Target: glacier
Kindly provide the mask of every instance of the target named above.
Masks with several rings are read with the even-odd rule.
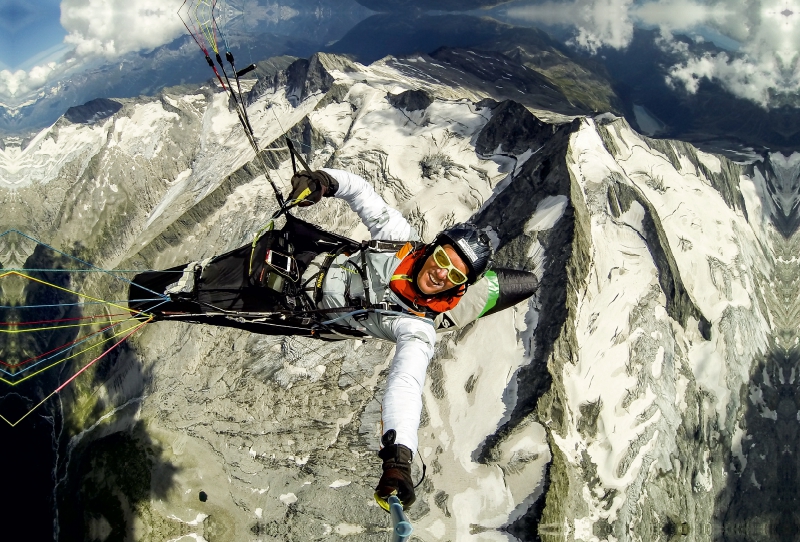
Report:
[[[497,265],[536,271],[541,288],[534,298],[442,338],[428,370],[418,456],[428,467],[410,516],[416,539],[427,541],[604,540],[765,539],[800,521],[793,503],[798,444],[797,232],[800,156],[771,153],[741,164],[681,142],[638,135],[622,117],[576,113],[555,100],[553,89],[513,93],[515,72],[494,85],[479,77],[481,65],[495,60],[457,49],[447,55],[388,57],[366,66],[330,53],[284,63],[248,91],[248,112],[270,170],[261,170],[225,94],[212,84],[126,100],[85,120],[63,118],[23,146],[6,143],[0,154],[0,230],[17,229],[107,269],[160,269],[218,254],[249,242],[277,208],[268,178],[287,193],[292,172],[282,135],[289,134],[313,168],[336,167],[360,173],[430,241],[443,226],[469,219],[490,228],[498,243]],[[379,400],[394,345],[378,341],[325,343],[181,323],[155,323],[130,340],[124,352],[63,393],[57,409],[65,421],[57,470],[60,538],[88,532],[100,541],[118,532],[137,540],[383,540],[389,520],[373,501],[371,488],[378,478]],[[296,214],[340,234],[366,239],[367,230],[341,201],[327,200]],[[33,249],[0,240],[2,265],[23,267]],[[84,281],[83,288],[118,296],[104,281]]]

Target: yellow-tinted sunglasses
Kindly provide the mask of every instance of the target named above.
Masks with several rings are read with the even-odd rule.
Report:
[[[433,260],[438,267],[448,270],[447,278],[453,285],[460,285],[466,283],[468,279],[464,272],[455,267],[443,247],[437,244],[433,252]]]

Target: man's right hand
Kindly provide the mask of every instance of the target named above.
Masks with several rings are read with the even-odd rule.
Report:
[[[385,503],[389,496],[396,494],[406,510],[416,500],[413,482],[411,478],[411,466],[413,455],[410,449],[403,445],[394,443],[395,431],[390,429],[382,438],[384,448],[379,451],[378,455],[383,461],[383,473],[375,490],[376,497]],[[386,508],[388,510],[388,503]]]
[[[322,197],[329,197],[333,196],[338,188],[338,184],[333,177],[321,170],[311,172],[303,171],[295,174],[291,179],[292,187],[292,192],[289,197],[289,203],[295,203],[299,206],[309,206],[320,201]]]
[[[385,468],[376,488],[375,493],[378,498],[385,502],[392,495],[396,494],[404,509],[408,509],[416,500],[413,484],[410,475],[410,469],[394,468]]]

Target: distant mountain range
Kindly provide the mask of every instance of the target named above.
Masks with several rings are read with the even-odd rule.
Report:
[[[509,0],[357,0],[358,3],[376,12],[398,12],[407,13],[411,10],[426,11],[466,11],[493,7],[511,2]]]
[[[636,30],[632,44],[625,50],[604,49],[598,56],[581,55],[537,29],[508,25],[489,18],[460,14],[438,15],[424,14],[434,7],[427,1],[382,3],[382,10],[406,10],[401,18],[394,14],[373,14],[348,30],[342,17],[331,19],[341,38],[329,45],[319,41],[327,34],[301,32],[290,35],[266,34],[258,37],[234,34],[232,40],[239,65],[280,54],[304,58],[316,50],[349,55],[366,64],[389,55],[399,56],[416,53],[433,53],[442,47],[492,51],[503,55],[512,65],[532,69],[560,90],[576,111],[621,113],[638,130],[655,136],[679,138],[735,158],[749,155],[746,150],[768,149],[790,153],[800,146],[800,111],[788,105],[767,110],[750,101],[734,97],[716,82],[703,80],[696,95],[668,86],[665,69],[681,60],[655,45],[656,31]],[[28,105],[0,110],[0,133],[29,140],[33,132],[55,121],[68,107],[80,105],[94,98],[131,97],[155,93],[168,86],[199,83],[212,75],[189,37],[183,37],[147,54],[129,55],[113,65],[100,65],[48,88]],[[687,40],[687,47],[697,52],[717,52],[713,43],[696,44]],[[298,29],[310,24],[311,19],[300,17],[293,23]],[[494,2],[478,2],[461,7],[489,7]],[[441,4],[438,9],[456,9],[457,5]],[[367,0],[362,5],[378,9]],[[314,24],[328,24],[323,19]]]
[[[0,138],[12,136],[29,140],[32,134],[53,123],[70,107],[80,105],[97,98],[128,98],[144,95],[154,95],[164,88],[182,84],[199,84],[214,77],[198,47],[188,34],[145,53],[137,52],[127,54],[110,62],[96,59],[77,72],[61,80],[53,81],[31,96],[18,96],[15,103],[0,104]],[[223,27],[239,68],[276,56],[285,55],[307,57],[343,35],[353,24],[367,16],[369,11],[356,3],[343,0],[322,0],[312,6],[301,0],[287,0],[278,5],[234,0],[226,3],[228,8]]]

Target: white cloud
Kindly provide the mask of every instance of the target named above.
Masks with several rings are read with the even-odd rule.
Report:
[[[56,81],[90,63],[100,60],[112,60],[124,54],[139,51],[148,51],[172,41],[186,31],[176,12],[178,4],[174,6],[163,0],[61,0],[61,24],[67,32],[64,42],[70,47],[58,62],[47,61],[28,70],[0,70],[0,103],[13,110],[33,99]]]
[[[634,26],[655,27],[661,30],[660,46],[681,58],[677,64],[668,68],[668,83],[692,93],[696,93],[703,79],[716,81],[734,95],[753,101],[765,107],[786,102],[787,96],[794,95],[800,87],[800,0],[751,0],[747,2],[724,0],[654,0],[636,3],[631,0],[576,0],[566,3],[554,2],[510,9],[506,12],[511,18],[541,24],[574,27],[573,45],[596,54],[601,47],[623,49],[631,44]],[[737,53],[693,54],[686,45],[673,39],[672,33],[696,34],[704,28],[713,30],[741,44]]]
[[[53,61],[44,65],[34,67],[30,71],[18,70],[15,71],[5,70],[0,71],[0,101],[7,106],[12,106],[18,97],[25,97],[37,92],[50,80],[52,75],[61,71],[58,64]]]
[[[691,93],[697,92],[700,82],[704,79],[716,81],[734,95],[750,100],[766,108],[772,105],[785,103],[787,97],[797,93],[800,76],[796,68],[800,54],[800,3],[796,0],[764,0],[751,4],[746,11],[736,13],[726,8],[714,8],[706,14],[705,23],[724,34],[738,39],[742,43],[739,53],[691,54],[686,47],[679,46],[666,35],[661,46],[682,55],[684,60],[669,69],[668,82]]]
[[[553,1],[529,6],[510,8],[506,12],[511,18],[538,24],[574,27],[571,44],[594,53],[602,47],[625,48],[630,44],[635,26],[658,27],[662,32],[661,46],[678,55],[681,60],[668,69],[668,80],[673,85],[695,93],[703,79],[717,81],[735,95],[752,100],[766,107],[796,91],[800,77],[800,0],[757,0],[741,1],[719,0],[575,0],[567,2]],[[163,0],[61,0],[61,22],[67,33],[64,42],[74,48],[55,64],[50,57],[29,71],[0,70],[0,100],[7,105],[28,100],[47,85],[90,62],[109,60],[131,52],[151,50],[171,41],[186,31],[176,13],[178,0],[173,6]],[[673,33],[693,33],[705,26],[742,44],[738,53],[694,54],[671,37]]]
[[[666,26],[676,30],[681,30],[693,27],[706,21],[707,17],[708,6],[704,5],[699,5],[688,0],[676,0],[669,2],[650,2],[639,7],[636,11],[637,16],[643,23],[658,26]]]
[[[576,26],[577,33],[572,41],[577,46],[593,52],[604,46],[623,48],[629,44],[632,38],[634,25],[630,13],[633,0],[578,0],[569,3],[555,2],[508,9],[507,14],[513,18],[548,25]]]
[[[692,35],[705,30],[712,30],[734,42],[746,43],[750,38],[754,22],[753,14],[762,0],[753,0],[749,4],[739,1],[733,2],[726,0],[657,0],[642,4],[635,9],[634,16],[638,23],[651,27],[658,27],[663,34],[680,33]]]
[[[690,57],[684,63],[670,67],[668,81],[674,85],[680,85],[691,93],[697,92],[701,79],[717,80],[730,92],[735,95],[752,101],[764,107],[769,105],[772,91],[779,91],[783,82],[773,58],[757,62],[747,57],[737,58],[731,58],[725,52],[715,55],[708,54],[698,57]]]
[[[75,54],[80,57],[91,56],[102,56],[109,58],[140,50],[150,50],[173,40],[185,31],[184,27],[172,6],[162,0],[62,0],[61,5],[61,24],[67,32],[65,42],[75,46]]]

